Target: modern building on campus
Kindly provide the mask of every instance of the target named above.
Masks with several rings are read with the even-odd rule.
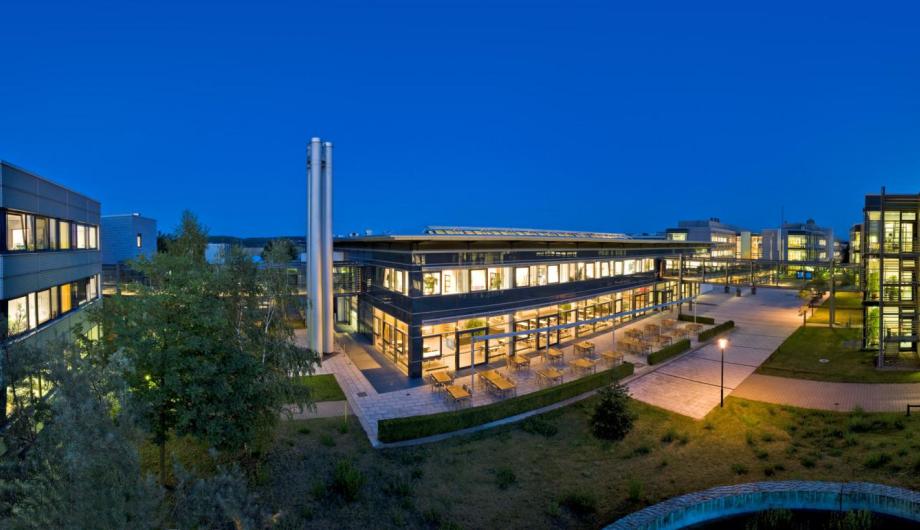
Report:
[[[348,327],[370,339],[374,348],[408,376],[418,377],[437,369],[455,370],[488,363],[609,330],[614,324],[609,320],[543,334],[522,334],[509,338],[477,342],[473,352],[470,337],[531,330],[633,311],[617,321],[638,318],[657,305],[670,303],[697,293],[698,284],[662,279],[664,260],[682,260],[710,249],[711,243],[661,239],[633,239],[621,234],[489,228],[431,227],[423,235],[393,235],[335,238],[334,309],[336,324]]]
[[[818,226],[812,218],[803,223],[784,223],[780,229],[763,229],[763,258],[768,260],[793,262],[830,262],[835,256],[834,234],[832,229]]]
[[[917,264],[919,247],[917,241],[917,217],[920,210],[920,194],[886,194],[883,188],[880,194],[866,195],[860,243],[861,276],[864,284],[864,347],[871,349],[877,349],[889,357],[903,351],[917,352],[918,343],[917,320],[920,310],[917,294]]]
[[[666,239],[680,241],[707,241],[713,243],[711,258],[762,259],[762,237],[760,233],[721,222],[719,218],[711,218],[707,220],[689,220],[679,221],[677,228],[666,229]]]
[[[849,231],[848,260],[849,264],[857,264],[861,263],[862,227],[864,225],[860,224],[854,224]]]
[[[82,309],[99,298],[100,268],[99,233],[100,203],[7,162],[0,161],[0,206],[4,225],[0,245],[0,308],[3,314],[0,328],[0,348],[8,349],[13,342],[26,341],[37,343],[63,335],[69,335],[72,327],[82,321],[85,313]]]
[[[155,219],[144,217],[137,213],[132,214],[110,215],[101,216],[101,255],[103,265],[125,264],[142,256],[151,257],[156,253],[157,223]]]

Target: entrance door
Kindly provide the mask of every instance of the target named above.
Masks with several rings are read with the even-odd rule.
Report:
[[[471,356],[473,361],[477,366],[488,363],[488,341],[484,340],[476,341],[473,351],[471,353],[472,336],[484,336],[486,333],[486,328],[479,328],[479,329],[456,331],[456,340],[458,351],[456,358],[456,369],[469,368],[471,365]]]
[[[547,347],[547,334],[548,336],[548,344],[550,346],[559,344],[559,331],[557,330],[548,332],[541,332],[537,334],[537,344],[538,349],[543,349]],[[549,327],[558,325],[558,316],[552,315],[548,316],[539,317],[537,327],[540,328]]]

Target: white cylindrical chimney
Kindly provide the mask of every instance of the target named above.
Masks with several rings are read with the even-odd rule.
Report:
[[[319,354],[325,353],[321,320],[323,312],[322,276],[323,272],[322,261],[322,211],[321,191],[322,175],[322,148],[320,139],[313,137],[310,144],[308,171],[307,265],[308,269],[307,288],[308,301],[307,308],[307,327],[308,347]]]
[[[324,142],[324,157],[322,185],[322,202],[321,206],[322,224],[321,242],[322,250],[322,281],[321,292],[323,297],[321,331],[323,335],[322,341],[324,348],[323,353],[330,353],[334,352],[333,323],[333,288],[332,284],[333,268],[332,219],[333,143],[329,142]]]

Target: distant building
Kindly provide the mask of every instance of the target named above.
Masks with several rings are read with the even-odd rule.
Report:
[[[229,243],[208,243],[205,249],[205,258],[208,263],[215,264],[223,264],[230,250],[231,244]]]
[[[710,242],[715,244],[710,255],[714,258],[760,259],[762,255],[762,238],[759,233],[721,222],[719,218],[711,218],[707,220],[689,220],[679,221],[677,228],[666,229],[666,239],[676,241]]]
[[[106,215],[101,217],[102,225],[101,248],[103,265],[111,265],[122,264],[143,256],[151,257],[156,253],[157,223],[154,219],[141,216],[137,213],[117,215]]]
[[[766,259],[793,262],[830,262],[835,257],[834,238],[833,229],[818,226],[813,219],[809,219],[804,223],[786,223],[779,229],[763,229],[763,257]]]
[[[850,230],[849,253],[849,263],[853,264],[857,264],[861,263],[861,251],[862,229],[863,224],[854,224]]]

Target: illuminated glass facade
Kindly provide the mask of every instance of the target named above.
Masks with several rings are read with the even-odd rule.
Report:
[[[353,278],[353,291],[336,295],[336,322],[353,324],[357,332],[370,338],[375,348],[410,377],[418,377],[433,369],[460,369],[543,348],[547,340],[552,344],[589,336],[610,328],[612,323],[593,324],[549,334],[522,334],[513,338],[477,343],[475,352],[470,347],[472,336],[530,330],[645,308],[687,297],[697,286],[676,281],[662,279],[659,273],[664,260],[693,255],[710,247],[706,243],[657,240],[633,240],[618,234],[499,229],[437,228],[422,236],[372,236],[337,239],[334,244],[341,261],[337,265],[341,275]]]

